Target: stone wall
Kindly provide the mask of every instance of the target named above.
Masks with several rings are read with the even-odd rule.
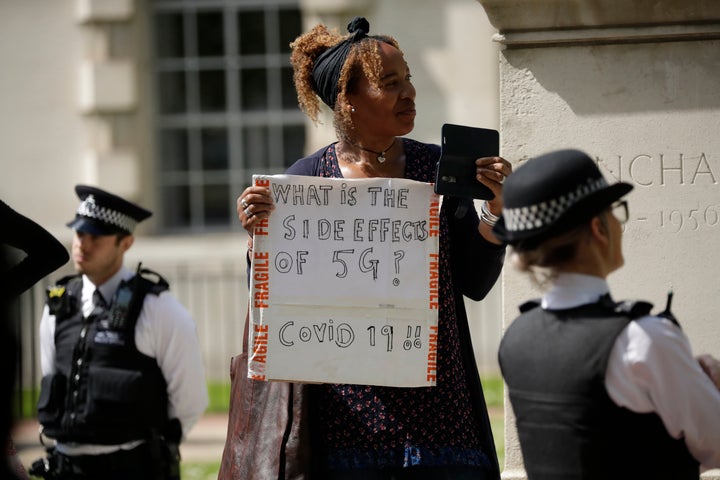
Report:
[[[720,3],[707,1],[663,1],[480,0],[497,32],[496,41],[500,43],[500,122],[502,155],[517,165],[532,156],[560,148],[579,148],[594,156],[609,181],[625,180],[636,186],[628,197],[631,218],[624,230],[625,267],[608,278],[616,298],[640,298],[653,302],[657,311],[664,309],[667,291],[674,291],[673,310],[687,334],[696,354],[706,352],[720,356],[720,285],[715,278],[720,259],[717,241],[720,236],[720,143],[718,133],[720,113]],[[503,285],[505,326],[516,317],[518,303],[540,294],[525,278],[507,268]],[[525,478],[512,413],[509,407],[506,411],[506,461],[504,478]],[[704,474],[703,478],[719,478],[716,471]]]

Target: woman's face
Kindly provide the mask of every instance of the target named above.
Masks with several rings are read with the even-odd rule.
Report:
[[[360,77],[357,86],[353,93],[347,95],[350,105],[356,110],[352,114],[353,122],[356,134],[360,136],[402,136],[413,130],[416,112],[414,100],[416,92],[411,80],[409,68],[401,52],[393,46],[383,42],[378,42],[380,48],[381,64],[380,85],[374,86],[363,72]]]

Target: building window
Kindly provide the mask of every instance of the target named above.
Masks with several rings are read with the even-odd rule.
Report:
[[[279,174],[304,154],[305,119],[298,107],[292,79],[289,44],[301,33],[302,23],[298,0],[154,0],[151,4],[153,21],[156,113],[157,177],[160,206],[158,215],[165,231],[193,232],[239,228],[235,210],[235,199],[252,181],[252,174]]]

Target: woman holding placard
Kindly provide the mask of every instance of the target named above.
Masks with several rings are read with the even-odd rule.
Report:
[[[492,235],[492,226],[502,210],[502,182],[511,171],[510,163],[499,157],[477,158],[476,180],[493,190],[494,198],[483,203],[479,216],[470,200],[446,197],[440,213],[440,295],[437,386],[426,388],[403,388],[360,385],[267,383],[247,380],[246,355],[235,361],[230,424],[219,478],[423,479],[499,479],[499,468],[485,403],[473,353],[463,296],[480,301],[495,284],[503,264],[505,246]],[[415,116],[415,91],[408,66],[395,38],[369,34],[369,23],[363,18],[355,18],[348,26],[349,35],[342,36],[318,25],[291,44],[295,83],[301,109],[317,123],[321,100],[333,110],[337,141],[300,160],[288,169],[287,174],[347,178],[396,177],[432,183],[441,147],[401,137],[413,131]],[[238,213],[243,226],[250,232],[274,210],[269,189],[251,185],[238,197]]]

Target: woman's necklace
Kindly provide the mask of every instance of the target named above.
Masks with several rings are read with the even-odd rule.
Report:
[[[354,143],[346,141],[351,145],[364,151],[377,155],[377,160],[379,163],[383,163],[387,160],[385,154],[394,146],[396,138],[394,138],[391,144],[384,150],[379,152],[366,148]]]

